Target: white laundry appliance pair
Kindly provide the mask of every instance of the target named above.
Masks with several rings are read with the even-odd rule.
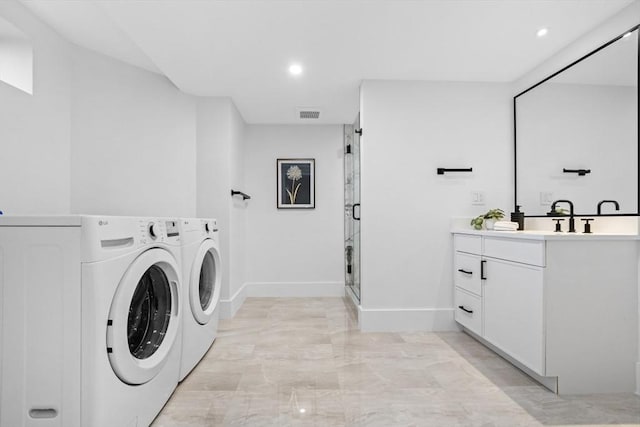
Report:
[[[148,426],[166,403],[178,383],[182,348],[181,252],[179,220],[173,219],[83,216],[53,217],[22,217],[0,216],[0,426],[113,427]]]
[[[217,223],[215,219],[191,219],[180,219],[180,232],[182,244],[183,286],[183,307],[182,354],[180,372],[180,382],[188,375],[208,351],[216,338],[218,325],[221,278],[221,266]]]

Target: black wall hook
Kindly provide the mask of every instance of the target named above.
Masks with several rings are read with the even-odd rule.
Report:
[[[243,200],[247,200],[252,198],[247,194],[243,192],[234,190],[231,190],[231,194],[232,196],[237,195],[241,195]]]

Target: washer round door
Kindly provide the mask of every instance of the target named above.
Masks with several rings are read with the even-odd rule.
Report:
[[[134,385],[146,383],[158,374],[164,365],[175,342],[179,326],[179,270],[176,262],[170,253],[162,249],[154,248],[143,253],[129,266],[116,291],[110,310],[107,331],[107,350],[111,366],[118,377],[127,384]]]
[[[189,291],[190,305],[193,316],[199,324],[204,325],[208,323],[212,317],[220,297],[221,271],[219,250],[215,241],[211,239],[207,239],[200,245],[192,266],[190,277]]]

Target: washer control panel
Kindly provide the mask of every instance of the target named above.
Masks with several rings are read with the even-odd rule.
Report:
[[[217,222],[216,220],[202,220],[204,231],[208,234],[210,234],[218,231]]]
[[[179,246],[181,242],[179,230],[179,219],[175,218],[107,216],[88,216],[82,216],[82,232],[84,236],[82,240],[82,262],[93,262],[113,257],[118,253],[124,253],[146,245],[161,245]]]
[[[168,238],[177,237],[179,236],[179,226],[178,221],[174,220],[169,220],[164,222],[167,236]]]
[[[158,238],[161,232],[160,227],[157,223],[151,222],[150,222],[148,226],[148,234],[150,238],[154,240]]]
[[[140,241],[142,244],[153,243],[155,242],[160,243],[179,244],[180,240],[180,237],[178,220],[168,219],[154,219],[142,220],[140,222],[139,231]]]
[[[162,225],[162,223],[154,220],[141,220],[139,223],[139,233],[140,243],[145,244],[153,242],[160,242],[164,241],[165,235]]]
[[[140,243],[145,244],[156,242],[165,242],[167,237],[166,233],[165,224],[161,221],[154,219],[147,219],[145,220],[140,220],[139,225],[139,231]]]

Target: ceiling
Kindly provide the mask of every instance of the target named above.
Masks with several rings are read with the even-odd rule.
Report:
[[[312,123],[348,123],[353,121],[359,109],[358,90],[361,80],[370,79],[510,82],[518,78],[566,45],[633,2],[632,0],[269,0],[21,0],[30,10],[71,42],[165,76],[184,92],[201,96],[231,96],[247,123],[301,123],[296,114],[297,107],[320,108],[320,118]],[[300,62],[304,68],[303,75],[292,77],[287,70],[292,62]],[[549,27],[549,35],[538,39],[535,34],[540,27]]]

